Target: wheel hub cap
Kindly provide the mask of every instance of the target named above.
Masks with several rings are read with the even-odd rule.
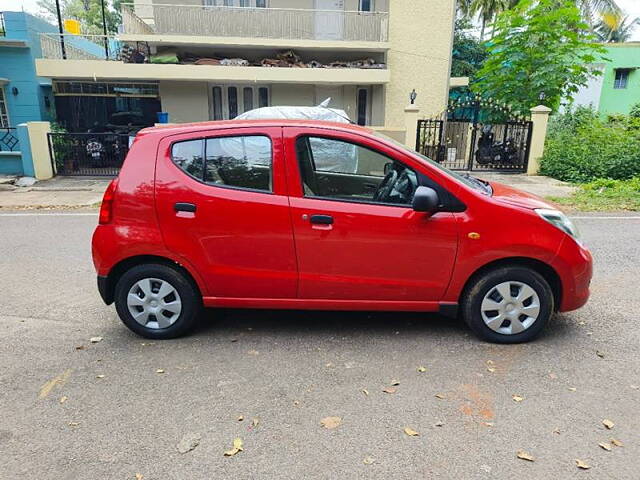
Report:
[[[176,322],[180,315],[182,308],[181,299],[176,289],[168,281],[155,278],[145,278],[135,283],[130,290],[127,297],[127,304],[129,311],[135,320],[140,324],[151,329],[159,329],[168,328]]]
[[[528,285],[521,282],[512,281],[501,283],[490,289],[485,296],[481,305],[481,315],[486,325],[494,331],[506,335],[512,335],[523,332],[532,326],[538,318],[540,310],[540,302],[538,294]]]

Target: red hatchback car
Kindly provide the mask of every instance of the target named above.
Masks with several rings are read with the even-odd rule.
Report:
[[[492,342],[510,343],[528,341],[540,333],[554,311],[571,311],[587,303],[593,261],[569,218],[540,199],[497,183],[488,183],[452,172],[398,143],[362,127],[314,121],[280,120],[215,122],[145,129],[137,135],[118,178],[107,187],[93,239],[93,257],[101,296],[108,305],[114,302],[120,318],[133,331],[147,338],[165,339],[182,335],[194,326],[203,307],[294,309],[423,311],[462,317],[477,336]]]

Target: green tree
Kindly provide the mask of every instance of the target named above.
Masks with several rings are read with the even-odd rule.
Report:
[[[484,44],[471,34],[469,32],[472,26],[469,20],[463,17],[456,20],[454,34],[454,38],[452,54],[452,70],[451,75],[455,77],[469,77],[473,79],[487,57],[487,52]]]
[[[571,98],[588,80],[592,73],[588,66],[604,53],[604,48],[593,42],[594,38],[588,26],[582,19],[580,12],[572,0],[521,0],[516,7],[500,15],[496,23],[496,34],[488,46],[489,56],[477,76],[477,81],[473,87],[474,91],[509,105],[521,113],[527,113],[531,107],[541,103],[557,111],[562,98]]]
[[[74,19],[79,21],[81,25],[83,34],[90,34],[99,35],[103,34],[103,25],[101,0],[60,0],[61,13],[63,20],[68,19]],[[107,30],[108,33],[116,33],[121,22],[120,7],[121,0],[104,0],[105,4],[105,15]],[[51,23],[57,24],[57,17],[55,0],[38,0],[37,5],[40,10],[40,16]]]
[[[640,23],[640,19],[620,14],[609,13],[602,16],[601,21],[596,25],[595,30],[598,37],[602,42],[609,43],[620,43],[628,41],[631,39],[634,30]]]

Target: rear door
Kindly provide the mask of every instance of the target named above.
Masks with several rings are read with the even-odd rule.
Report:
[[[217,297],[242,298],[296,298],[297,274],[292,228],[286,191],[282,153],[282,128],[268,128],[248,128],[216,130],[166,137],[160,142],[156,170],[156,207],[164,241],[167,247],[193,265],[205,279],[210,295]]]
[[[457,252],[458,230],[454,213],[440,212],[430,216],[412,210],[411,203],[417,180],[416,173],[418,166],[394,151],[370,139],[332,130],[301,128],[285,128],[285,142],[291,194],[291,207],[300,279],[299,298],[310,299],[388,301],[438,301],[443,297],[450,280]],[[398,173],[394,188],[387,188],[383,180],[389,175],[393,177],[392,169]]]

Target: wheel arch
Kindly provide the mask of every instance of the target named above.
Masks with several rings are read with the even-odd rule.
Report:
[[[98,286],[101,295],[106,304],[109,305],[114,302],[115,288],[119,280],[125,272],[136,266],[146,264],[162,264],[168,266],[177,270],[184,274],[193,284],[200,296],[202,296],[202,291],[198,282],[193,274],[183,265],[169,258],[157,255],[135,255],[137,256],[128,257],[120,261],[112,267],[107,276],[98,277]]]
[[[554,297],[554,307],[556,311],[561,304],[562,298],[562,283],[560,277],[553,267],[542,261],[527,257],[507,257],[489,262],[475,270],[465,283],[460,295],[459,303],[463,295],[465,295],[470,285],[474,283],[477,279],[488,271],[507,266],[519,266],[528,268],[540,274],[547,282],[552,290]]]

